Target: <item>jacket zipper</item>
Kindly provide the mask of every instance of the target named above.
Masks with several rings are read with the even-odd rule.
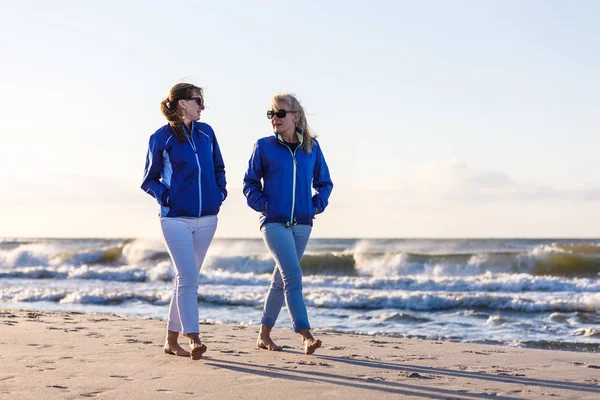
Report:
[[[293,175],[292,198],[292,205],[290,219],[291,220],[286,223],[287,228],[293,225],[295,225],[294,216],[295,201],[296,183],[296,176],[297,160],[295,156],[296,151],[299,146],[292,152],[292,151],[288,146],[284,144],[284,145],[290,152],[292,156],[293,160]]]
[[[193,140],[193,129],[190,130],[190,134],[189,138],[186,134],[186,137],[192,148],[194,152],[197,163],[199,169],[198,178],[199,202],[199,208],[198,217],[200,217],[202,212],[202,200],[201,181],[201,177],[202,169],[199,160],[197,151],[197,147],[194,145]]]

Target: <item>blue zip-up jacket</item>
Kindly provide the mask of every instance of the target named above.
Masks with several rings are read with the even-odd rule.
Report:
[[[299,146],[294,152],[285,144],[280,136],[276,134],[259,139],[255,145],[244,180],[243,192],[246,197],[248,205],[254,210],[262,213],[260,220],[261,227],[266,223],[275,222],[284,223],[289,226],[296,224],[312,225],[317,207],[320,213],[326,209],[333,186],[327,165],[320,147],[316,139],[311,153],[307,153]],[[303,138],[303,132],[298,130],[297,135],[301,143]],[[316,192],[313,196],[313,187]],[[267,208],[265,213],[265,203]]]
[[[191,137],[184,142],[179,142],[168,123],[150,136],[148,153],[146,161],[144,177],[141,188],[155,198],[161,206],[161,217],[199,217],[209,215],[217,215],[221,205],[227,195],[226,187],[225,168],[221,153],[213,130],[208,124],[200,122],[192,122]],[[183,124],[183,129],[187,131]]]

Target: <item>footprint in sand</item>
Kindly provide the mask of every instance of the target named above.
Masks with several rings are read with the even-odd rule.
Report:
[[[96,397],[105,392],[98,391],[97,392],[93,392],[83,393],[79,395],[82,397]]]
[[[4,316],[6,317],[13,318],[17,316],[11,313],[12,312],[4,311],[0,311],[0,316]]]
[[[106,318],[91,318],[93,319],[88,319],[89,322],[95,322],[93,323],[102,322],[106,322],[110,320]]]
[[[293,361],[288,361],[284,363],[288,364],[305,365],[313,366],[332,367],[332,365],[324,362],[320,362],[308,361],[301,360],[297,362]]]
[[[111,378],[115,378],[122,379],[129,381],[133,381],[133,378],[129,377],[130,376],[116,375],[110,375]]]
[[[45,344],[44,345],[40,344],[27,344],[27,346],[34,347],[38,347],[40,349],[44,349],[53,347],[53,346]]]
[[[358,374],[358,378],[363,379],[365,379],[371,381],[386,381],[386,379],[382,377],[375,376],[359,375]]]
[[[153,344],[153,342],[151,341],[147,341],[136,339],[126,339],[126,343],[132,343],[149,344]]]
[[[474,351],[469,350],[465,350],[461,352],[464,353],[470,353],[474,354],[483,355],[489,356],[490,354],[490,353]]]
[[[228,350],[220,350],[219,352],[223,354],[229,354],[235,356],[239,356],[243,354],[249,354],[249,353],[244,351]]]
[[[298,362],[295,364],[302,365],[308,365],[312,366],[317,365],[314,361],[311,361],[307,362],[302,360]]]
[[[399,375],[407,378],[416,379],[434,379],[434,377],[432,376],[425,376],[415,372],[405,371],[404,371],[399,374]]]

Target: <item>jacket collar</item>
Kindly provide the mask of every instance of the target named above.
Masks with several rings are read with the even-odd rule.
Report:
[[[304,133],[301,129],[297,128],[296,127],[296,132],[295,132],[300,144],[299,146],[301,146],[303,143],[304,137]],[[275,133],[275,135],[278,141],[282,143],[285,143],[283,139],[280,134]]]
[[[195,130],[197,126],[197,122],[192,120],[190,129],[187,128],[187,126],[184,126],[186,125],[182,123],[181,127],[186,134],[191,135],[191,133]]]

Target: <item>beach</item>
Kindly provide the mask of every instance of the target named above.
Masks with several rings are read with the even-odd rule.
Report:
[[[595,399],[600,397],[600,355],[583,352],[546,350],[410,339],[386,336],[314,331],[323,341],[323,347],[311,356],[303,354],[299,337],[288,328],[274,328],[273,335],[284,348],[283,352],[272,352],[256,348],[257,326],[229,324],[201,324],[201,336],[208,349],[203,359],[196,361],[163,353],[165,320],[110,314],[38,311],[4,308],[0,312],[0,397],[4,399],[55,398],[67,399],[84,397],[137,399],[172,398],[268,399],[273,398],[403,398],[466,399],[490,398],[503,399],[535,398]]]

